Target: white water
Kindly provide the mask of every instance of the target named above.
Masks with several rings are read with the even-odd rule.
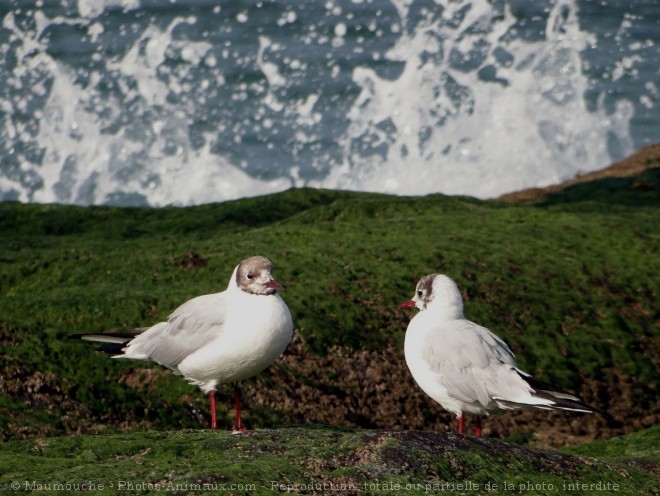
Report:
[[[90,69],[87,86],[81,87],[72,68],[49,54],[41,37],[52,24],[83,25],[93,41],[104,33],[102,25],[92,19],[110,6],[120,5],[128,12],[137,7],[137,2],[78,0],[80,18],[48,18],[37,10],[34,31],[17,30],[13,13],[5,16],[2,26],[12,32],[19,63],[5,84],[17,91],[29,83],[25,97],[2,101],[0,140],[36,144],[43,152],[40,161],[12,148],[7,152],[19,163],[19,172],[0,175],[0,193],[13,191],[19,201],[89,204],[131,204],[143,197],[152,206],[200,204],[276,192],[296,185],[418,195],[439,192],[488,198],[519,189],[551,184],[609,164],[608,135],[616,137],[624,153],[632,151],[629,123],[633,113],[632,103],[620,102],[615,112],[607,111],[602,101],[589,110],[583,97],[589,83],[582,69],[581,51],[595,40],[580,29],[574,1],[558,0],[549,15],[545,41],[528,42],[508,35],[516,20],[508,10],[498,14],[486,0],[463,2],[438,1],[444,8],[443,23],[429,16],[409,31],[397,22],[390,26],[400,36],[385,57],[402,63],[403,71],[396,79],[381,77],[368,65],[354,67],[351,78],[361,91],[348,112],[349,124],[339,139],[340,159],[332,159],[322,150],[309,162],[272,164],[285,170],[270,180],[251,176],[245,162],[211,150],[217,142],[216,129],[203,131],[204,145],[192,145],[189,131],[194,115],[213,103],[203,94],[226,84],[222,58],[238,57],[229,46],[219,54],[208,41],[182,40],[174,33],[198,21],[195,16],[173,18],[166,28],[149,25],[127,51],[108,58],[97,52],[92,57],[104,70]],[[239,85],[230,98],[236,104],[252,89],[260,100],[252,133],[275,131],[286,122],[296,140],[289,142],[268,141],[267,150],[290,146],[294,160],[302,149],[320,142],[325,116],[319,103],[321,95],[312,88],[296,99],[283,99],[281,90],[291,85],[282,66],[263,55],[283,49],[266,36],[260,36],[253,62],[265,78],[244,87]],[[338,19],[326,43],[340,48],[348,31],[340,9],[326,4]],[[220,130],[233,132],[233,146],[240,149],[250,120],[219,124]],[[470,71],[451,63],[451,53],[469,53],[485,58]],[[120,89],[105,94],[94,90],[111,74]],[[304,167],[320,170],[333,160],[329,172],[305,181]],[[303,57],[285,60],[289,69],[307,70]],[[478,69],[493,65],[498,82],[479,76]],[[410,3],[402,0],[395,4],[402,20],[408,19]],[[192,81],[185,76],[201,66],[209,77]],[[18,111],[35,114],[22,122],[10,118]],[[165,63],[174,52],[180,62],[175,71]],[[293,12],[280,18],[279,26],[297,20]],[[472,6],[459,23],[458,11],[468,3]],[[238,14],[237,23],[249,22],[247,13]],[[40,95],[46,100],[42,107],[33,103]],[[121,121],[126,115],[134,116],[134,122]]]
[[[590,36],[580,31],[574,6],[568,1],[558,1],[550,15],[544,43],[529,43],[519,40],[508,43],[498,42],[515,22],[508,9],[504,19],[495,20],[487,1],[474,1],[472,9],[458,28],[438,31],[435,26],[424,26],[407,36],[387,55],[407,63],[402,77],[392,81],[381,80],[371,68],[355,71],[355,78],[363,90],[351,113],[352,125],[346,138],[373,132],[380,142],[389,143],[387,159],[354,162],[349,154],[344,165],[318,186],[416,195],[437,192],[487,198],[530,187],[544,186],[605,166],[611,162],[607,147],[606,133],[611,132],[629,142],[627,125],[632,113],[632,105],[621,105],[613,116],[607,114],[601,103],[595,112],[588,111],[582,97],[588,83],[581,71],[580,51],[591,41]],[[422,61],[421,53],[449,52],[456,47],[465,54],[484,34],[463,36],[465,27],[479,25],[488,31],[487,39],[496,47],[505,48],[513,57],[511,67],[498,71],[497,77],[507,81],[507,86],[481,81],[475,71],[464,72]],[[461,107],[450,99],[441,84],[450,77],[469,90]],[[384,133],[375,126],[388,118],[394,123],[395,133]],[[445,17],[449,18],[463,5],[446,3]],[[423,143],[419,139],[424,129],[430,130]],[[495,63],[491,50],[485,63]],[[443,126],[435,125],[440,117],[447,119]],[[570,13],[567,19],[559,18],[562,11]]]

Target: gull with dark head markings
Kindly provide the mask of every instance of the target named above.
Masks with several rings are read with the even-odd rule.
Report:
[[[420,311],[409,323],[405,339],[405,359],[413,377],[421,389],[445,409],[458,417],[458,433],[463,433],[463,413],[476,414],[474,431],[476,435],[481,435],[481,416],[492,413],[525,408],[605,413],[584,403],[577,397],[534,378],[517,366],[513,354],[505,342],[489,330],[464,318],[463,311],[463,299],[455,282],[445,275],[433,274],[422,278],[417,285],[414,298],[400,305],[399,309],[417,307]]]
[[[240,410],[240,381],[253,376],[267,368],[282,354],[292,337],[293,325],[289,309],[277,292],[284,289],[272,276],[273,265],[266,257],[254,256],[244,260],[235,268],[225,291],[196,297],[183,304],[172,313],[167,320],[144,330],[115,333],[85,334],[70,337],[104,343],[99,350],[117,354],[112,358],[144,360],[155,362],[172,370],[209,396],[211,411],[211,428],[217,428],[215,391],[219,384],[233,382],[236,413],[235,431],[244,431]]]

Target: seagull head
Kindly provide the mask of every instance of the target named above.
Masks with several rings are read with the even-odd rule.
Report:
[[[271,295],[284,289],[282,285],[274,279],[272,275],[273,265],[267,258],[260,256],[253,256],[242,261],[235,269],[235,278],[234,282],[239,289],[247,293],[257,295]]]
[[[455,282],[450,278],[444,275],[438,274],[432,274],[419,279],[413,299],[403,303],[397,308],[400,310],[416,307],[422,311],[430,310],[439,311],[445,314],[459,318],[463,317],[463,302],[461,294]]]

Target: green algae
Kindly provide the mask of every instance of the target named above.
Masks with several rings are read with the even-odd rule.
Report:
[[[657,429],[592,444],[602,455],[599,460],[518,446],[498,441],[457,435],[415,431],[396,432],[342,429],[320,426],[307,426],[253,431],[243,435],[209,431],[148,432],[94,436],[75,436],[5,442],[0,456],[0,465],[5,468],[0,476],[0,492],[10,492],[16,483],[20,492],[56,493],[56,484],[71,488],[86,486],[89,494],[151,494],[161,492],[176,494],[267,494],[288,492],[308,494],[421,494],[436,493],[479,494],[595,494],[597,487],[611,489],[604,494],[648,494],[659,483],[657,464],[653,468],[634,466],[616,447],[623,442],[629,450],[644,449],[657,440]],[[613,460],[609,453],[618,453]]]
[[[196,421],[178,408],[181,396],[194,390],[176,378],[161,376],[147,393],[127,389],[119,380],[134,364],[113,361],[66,337],[73,333],[129,329],[154,324],[191,296],[223,290],[234,265],[247,255],[262,254],[272,259],[299,332],[310,350],[321,355],[332,345],[373,348],[403,341],[404,318],[395,311],[397,304],[410,297],[418,277],[440,271],[456,279],[465,296],[466,316],[498,333],[510,344],[524,369],[569,390],[586,376],[598,380],[604,369],[618,369],[649,387],[638,400],[652,404],[648,391],[657,390],[658,289],[660,268],[659,189],[635,189],[633,179],[605,188],[590,183],[578,197],[569,191],[547,198],[535,205],[513,205],[437,195],[416,198],[306,189],[226,203],[183,208],[122,208],[0,203],[0,308],[1,350],[7,364],[26,374],[50,374],[66,396],[88,408],[87,413],[111,423],[133,415],[165,428],[197,426]],[[54,404],[45,412],[33,412],[4,391],[0,396],[0,426],[6,437],[12,437],[10,425],[51,424],[52,432],[61,432],[61,413]],[[205,263],[189,269],[183,260],[192,251]],[[659,185],[658,172],[646,172],[643,184]]]

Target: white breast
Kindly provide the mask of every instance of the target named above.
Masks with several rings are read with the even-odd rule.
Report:
[[[433,336],[428,336],[427,328],[424,324],[425,318],[425,312],[421,312],[414,317],[411,321],[406,332],[404,348],[405,359],[411,373],[415,381],[425,393],[447,410],[456,413],[460,412],[462,408],[460,404],[455,405],[447,390],[437,376],[424,356],[424,351],[427,346],[427,340],[433,338]]]
[[[232,302],[231,308],[224,323],[222,332],[218,337],[189,356],[178,365],[178,371],[192,383],[200,387],[206,392],[212,389],[219,383],[239,381],[259,373],[273,363],[283,352],[290,341],[293,329],[292,319],[288,308],[279,295],[256,295],[240,292]]]

